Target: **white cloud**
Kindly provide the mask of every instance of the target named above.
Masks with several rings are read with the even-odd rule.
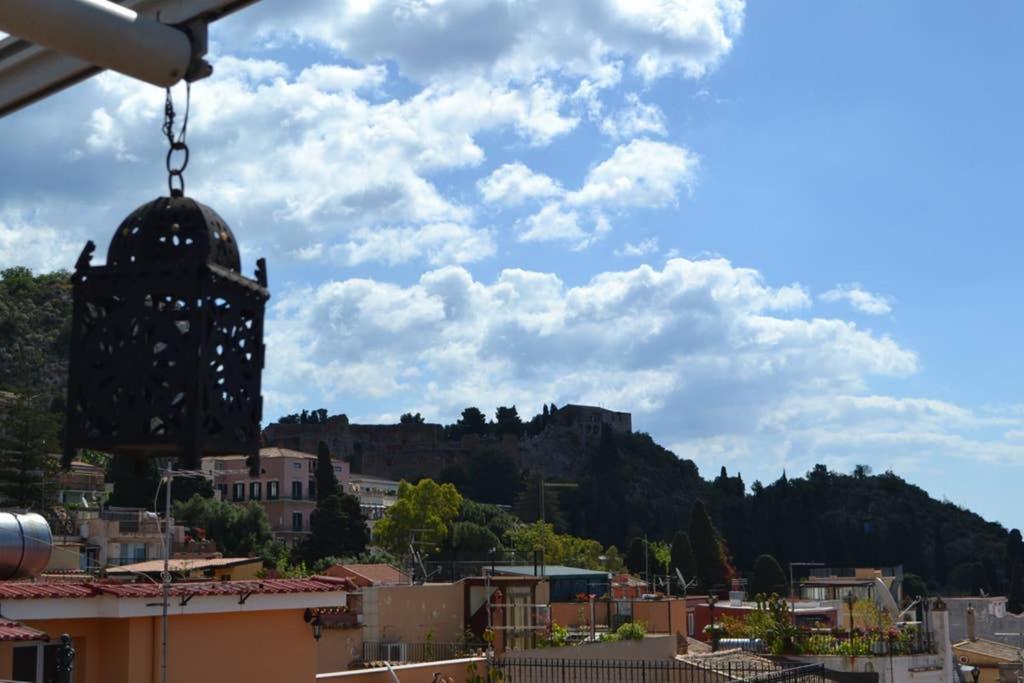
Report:
[[[370,0],[331,3],[265,3],[247,11],[231,24],[233,43],[257,40],[274,43],[291,39],[325,43],[350,58],[368,62],[393,60],[402,74],[422,82],[468,75],[527,81],[557,70],[602,80],[609,66],[626,59],[633,71],[650,80],[675,72],[695,78],[703,75],[729,53],[742,28],[744,4],[741,0],[600,0],[584,3],[569,0]]]
[[[694,184],[698,161],[697,156],[686,149],[667,143],[642,139],[637,139],[617,147],[610,158],[591,169],[580,189],[567,195],[566,201],[573,205],[597,205],[612,208],[640,207],[645,208],[656,208],[676,204],[679,191]]]
[[[614,251],[616,256],[635,257],[641,257],[659,252],[659,243],[657,237],[642,239],[637,245],[630,242],[626,242],[621,249]]]
[[[600,128],[603,133],[615,139],[632,138],[640,134],[647,133],[662,135],[668,134],[664,114],[660,108],[655,105],[642,102],[635,93],[631,93],[626,96],[627,106],[621,109],[615,115],[606,117],[602,120]]]
[[[507,269],[491,282],[477,280],[461,267],[450,266],[427,272],[407,287],[374,280],[344,280],[278,294],[268,328],[267,386],[274,391],[308,385],[307,401],[359,402],[367,393],[386,401],[421,395],[437,408],[444,420],[470,404],[539,406],[543,401],[579,401],[633,410],[640,422],[670,443],[732,435],[747,438],[769,430],[797,399],[859,395],[872,376],[901,377],[917,371],[916,355],[888,338],[877,336],[843,320],[793,317],[811,304],[801,286],[768,286],[757,271],[739,268],[722,259],[695,261],[674,259],[658,270],[649,266],[602,273],[580,286],[568,286],[555,274]]]
[[[48,224],[47,219],[34,216],[13,207],[0,209],[0,269],[15,266],[24,266],[38,272],[47,272],[60,269],[70,269],[86,243],[84,239],[79,243],[70,238],[66,231]]]
[[[519,241],[568,241],[575,250],[585,249],[603,237],[612,228],[603,211],[642,208],[656,208],[674,205],[681,190],[693,185],[698,163],[697,156],[683,148],[663,142],[637,139],[618,146],[609,158],[590,169],[580,189],[563,193],[561,199],[551,202],[525,220],[525,228],[519,232]],[[590,210],[595,227],[590,233],[582,228],[581,209]],[[524,167],[509,173],[511,177],[528,179],[536,184],[540,182]]]
[[[434,223],[414,228],[361,229],[355,232],[351,241],[330,248],[330,257],[346,265],[352,266],[368,262],[375,262],[395,265],[421,259],[434,266],[478,261],[493,255],[496,248],[493,235],[490,231],[478,230],[456,223]]]
[[[557,182],[545,174],[534,172],[519,161],[502,165],[485,178],[478,181],[477,186],[485,201],[493,203],[500,203],[510,206],[517,206],[530,199],[551,197],[560,195],[563,191]]]
[[[549,241],[569,241],[578,242],[585,239],[588,234],[579,226],[579,214],[573,210],[565,210],[557,203],[546,204],[540,211],[526,219],[525,223],[517,238],[522,242]]]
[[[872,293],[864,289],[857,283],[842,284],[820,295],[821,300],[832,303],[845,300],[856,310],[869,315],[884,315],[890,313],[892,309],[890,300],[886,297]]]

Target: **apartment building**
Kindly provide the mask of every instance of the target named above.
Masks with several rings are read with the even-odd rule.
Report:
[[[287,449],[273,447],[260,450],[260,474],[254,477],[250,474],[243,455],[203,458],[202,468],[210,474],[215,489],[222,499],[235,503],[258,502],[266,511],[275,535],[289,542],[296,542],[309,533],[310,515],[316,506],[316,473],[317,459],[315,455]],[[333,460],[334,474],[343,488],[349,479],[348,464],[339,460]]]

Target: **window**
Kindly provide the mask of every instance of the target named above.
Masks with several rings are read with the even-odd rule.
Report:
[[[688,635],[692,637],[695,636],[695,616],[693,612],[687,612],[687,629]]]
[[[121,565],[147,561],[147,545],[144,543],[121,543],[118,564]]]
[[[269,481],[267,484],[267,500],[276,500],[279,494],[278,492],[279,482],[277,481]]]
[[[228,494],[228,485],[223,483],[216,485],[216,487],[220,495],[221,500],[227,500]]]
[[[292,496],[291,496],[293,500],[302,500],[302,481],[293,481],[292,484]]]
[[[308,496],[311,500],[316,498],[316,481],[312,479],[308,481]]]
[[[237,502],[238,501],[244,501],[245,486],[243,482],[237,482],[233,484],[233,489],[232,500]]]
[[[301,462],[293,462],[292,465],[293,469],[301,469],[302,465]]]
[[[12,679],[34,683],[46,683],[57,680],[56,663],[58,644],[49,644],[47,645],[36,645],[18,646],[13,649],[12,658]],[[80,644],[76,643],[76,649],[81,648]]]
[[[260,500],[262,497],[262,485],[260,481],[255,481],[249,483],[249,500]]]
[[[301,512],[292,512],[292,531],[297,532],[301,532],[303,529],[303,520]]]

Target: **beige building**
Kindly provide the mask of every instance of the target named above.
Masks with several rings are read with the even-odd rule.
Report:
[[[168,646],[168,683],[189,683],[197,681],[244,681],[248,683],[311,683],[317,674],[318,644],[307,613],[344,608],[351,584],[343,579],[309,579],[175,583],[171,591]],[[161,680],[161,586],[152,583],[68,582],[0,582],[0,596],[8,622],[0,632],[0,679],[42,683],[52,680],[54,660],[60,634],[69,633],[76,651],[74,683],[155,683]]]
[[[258,502],[266,511],[275,536],[294,543],[309,533],[310,516],[316,504],[316,455],[276,447],[260,449],[260,474],[255,477],[250,475],[243,455],[203,458],[202,468],[210,474],[215,489],[222,499],[235,503]],[[348,463],[338,460],[333,460],[334,474],[343,487],[349,478]]]
[[[362,513],[372,531],[375,522],[383,517],[386,510],[396,502],[399,482],[357,474],[350,474],[345,485],[345,491],[359,498]]]

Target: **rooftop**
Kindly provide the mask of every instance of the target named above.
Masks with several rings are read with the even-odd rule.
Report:
[[[221,557],[219,558],[180,558],[170,559],[168,563],[169,571],[178,572],[231,567],[254,563],[262,563],[261,558],[237,557]],[[107,574],[154,573],[162,572],[164,568],[164,560],[152,560],[118,566],[108,569]]]
[[[509,566],[498,566],[494,568],[494,572],[500,574],[510,574],[528,576],[538,575],[552,577],[584,576],[608,578],[608,572],[560,565],[547,565],[543,566],[525,565],[513,565]]]
[[[954,649],[960,651],[1004,660],[1012,662],[1020,662],[1024,653],[1021,648],[999,642],[982,639],[972,641],[966,640],[953,644]]]
[[[39,640],[47,640],[48,636],[43,632],[23,625],[16,621],[0,618],[0,642],[24,641]]]
[[[89,598],[107,595],[119,598],[158,598],[162,596],[162,586],[154,582],[119,582],[98,580],[80,583],[55,581],[10,581],[0,582],[0,600],[64,599],[69,598]],[[233,581],[185,581],[172,583],[169,595],[176,597],[225,595],[288,594],[346,591],[352,590],[356,587],[347,579],[335,577],[318,576],[304,579],[272,579]]]
[[[375,585],[388,584],[402,584],[409,583],[409,576],[397,568],[388,564],[380,563],[375,564],[347,564],[339,565],[340,568],[358,576]]]

